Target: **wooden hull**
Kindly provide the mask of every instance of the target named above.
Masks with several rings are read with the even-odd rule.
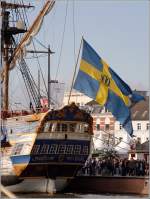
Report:
[[[148,195],[149,191],[149,178],[147,177],[132,177],[128,176],[124,177],[120,176],[114,177],[92,176],[77,176],[76,178],[71,181],[66,190],[67,191],[71,192],[86,193],[91,193],[98,194],[102,193],[121,194],[135,194]]]

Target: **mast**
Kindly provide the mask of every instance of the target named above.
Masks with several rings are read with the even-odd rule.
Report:
[[[51,50],[50,49],[50,45],[48,45],[48,107],[50,108],[51,101],[50,98],[51,88],[50,83],[51,79],[50,68],[50,56]]]
[[[47,51],[39,50],[34,51],[36,50],[29,50],[26,52],[31,53],[43,53],[48,55],[48,63],[47,67],[48,65],[47,71],[48,77],[47,75],[47,80],[48,86],[47,84],[48,89],[46,90],[48,90],[47,94],[48,100],[48,106],[50,109],[51,101],[51,83],[58,83],[58,81],[56,80],[51,80],[51,76],[50,65],[50,58],[51,54],[55,53],[52,51],[51,52],[50,45],[48,45]]]
[[[40,71],[38,69],[38,94],[39,104],[40,106],[40,95],[41,97],[40,90]]]
[[[25,8],[29,8],[33,6],[28,5],[24,5],[8,3],[7,3],[3,1],[1,2],[2,14],[2,20],[1,43],[1,47],[3,59],[3,65],[4,63],[3,70],[3,101],[2,108],[3,106],[3,111],[8,111],[8,105],[9,91],[8,93],[9,87],[9,70],[10,66],[9,59],[13,50],[12,47],[13,39],[13,35],[14,35],[26,32],[26,30],[15,27],[10,27],[10,22],[9,20],[10,16],[10,12],[6,9],[12,9]]]
[[[37,34],[41,26],[43,19],[44,16],[52,9],[55,2],[54,0],[48,0],[33,23],[29,28],[28,31],[24,29],[16,28],[18,27],[9,27],[9,14],[11,13],[6,10],[9,9],[27,8],[34,7],[29,5],[24,5],[11,3],[1,2],[2,12],[2,41],[4,41],[2,45],[3,52],[2,52],[5,58],[4,59],[4,65],[3,69],[1,73],[1,78],[3,82],[3,107],[3,111],[8,111],[8,107],[9,101],[8,103],[9,96],[8,98],[9,91],[8,93],[9,87],[9,71],[14,68],[17,59],[22,56],[22,52],[25,45],[29,44],[33,36]],[[15,35],[20,33],[24,33],[26,32],[20,41],[20,42],[17,47],[15,47],[12,51],[12,44],[14,41],[13,35]]]

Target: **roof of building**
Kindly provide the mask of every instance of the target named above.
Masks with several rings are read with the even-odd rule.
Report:
[[[141,144],[142,143],[137,143],[136,146],[136,150],[145,151],[149,151],[149,140],[147,140],[147,141]]]
[[[147,96],[146,95],[145,100],[140,101],[140,102],[135,104],[131,109],[131,114],[132,120],[149,120],[149,97]]]
[[[131,117],[133,121],[141,120],[142,121],[149,120],[149,96],[145,96],[145,100],[143,100],[135,104],[131,109]],[[85,105],[92,106],[92,113],[101,113],[102,107],[103,106],[98,105],[98,103],[94,100],[93,100],[89,102]]]

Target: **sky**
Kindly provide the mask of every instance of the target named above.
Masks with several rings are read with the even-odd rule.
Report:
[[[121,0],[123,1],[115,0],[104,0],[106,1],[98,0],[69,0],[68,5],[65,30],[61,57],[60,54],[61,46],[64,28],[67,1],[61,0],[56,2],[52,10],[46,15],[41,29],[36,37],[41,42],[46,46],[50,45],[51,49],[56,53],[51,56],[51,79],[57,79],[64,84],[67,91],[70,87],[76,61],[82,36],[110,66],[132,89],[143,90],[149,90],[149,40],[150,6],[148,0]],[[28,12],[29,19],[30,23],[34,20],[45,1],[35,0],[37,1],[31,1],[36,7]],[[47,80],[47,57],[41,57],[39,59],[44,76]],[[28,62],[36,80],[37,78],[37,63],[32,60],[28,59]],[[35,40],[36,48],[42,50],[43,48]],[[59,64],[58,76],[56,78],[56,72]],[[28,48],[32,49],[32,46]],[[13,89],[16,93],[16,89]],[[73,5],[74,7],[74,13],[73,10]]]

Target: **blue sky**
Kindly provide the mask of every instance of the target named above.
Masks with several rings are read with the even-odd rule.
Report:
[[[69,87],[72,79],[75,62],[77,56],[82,35],[87,41],[97,52],[111,67],[125,81],[130,85],[132,89],[149,89],[149,16],[149,8],[150,8],[148,0],[138,0],[122,1],[116,0],[108,1],[96,0],[98,1],[74,0],[69,0],[66,25],[62,54],[60,62],[60,68],[58,76],[58,80],[65,83],[67,89]],[[51,58],[51,74],[53,79],[55,79],[56,71],[57,69],[62,39],[63,29],[65,18],[66,1],[62,0],[63,1],[56,1],[53,9],[45,18],[42,28],[36,37],[45,45],[50,44],[51,48],[55,53]],[[44,1],[40,1],[36,0],[34,4],[39,6],[29,13],[30,19],[31,22],[33,20],[41,7]],[[47,77],[47,59],[45,57],[40,59],[44,76]],[[75,48],[76,56],[74,56],[74,46],[73,23],[73,5],[74,3],[75,35]],[[32,71],[37,77],[37,64],[32,62]],[[42,49],[37,43],[37,49]]]

